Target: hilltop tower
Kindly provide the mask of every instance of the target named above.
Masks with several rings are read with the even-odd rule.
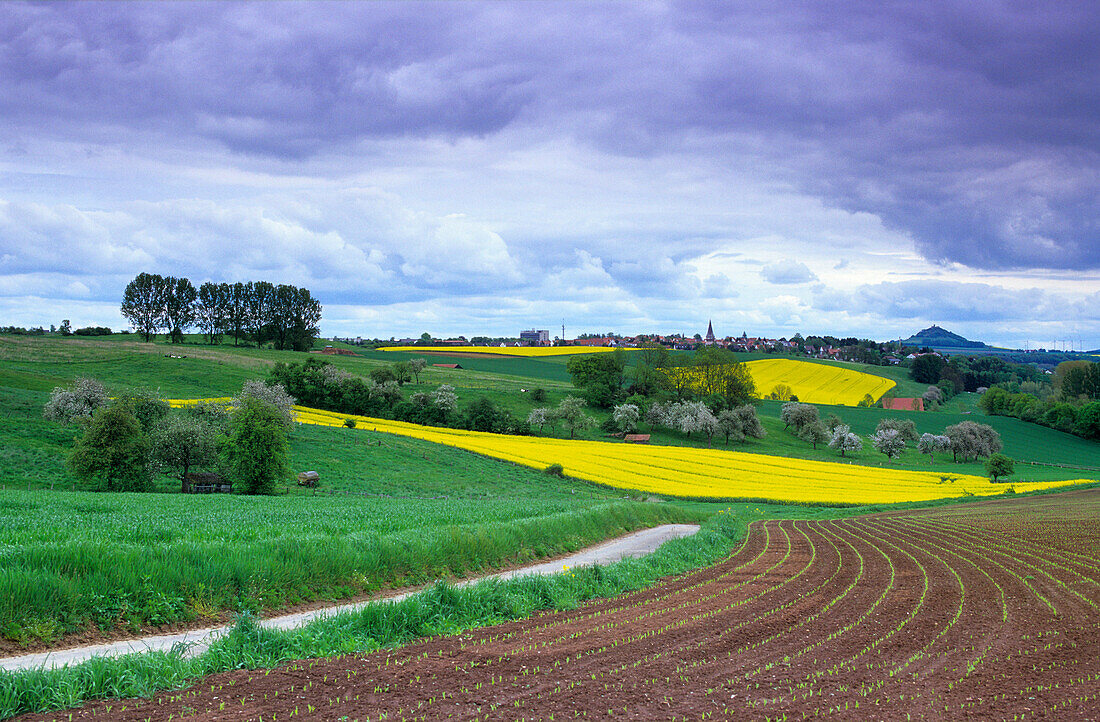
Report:
[[[714,344],[715,340],[715,336],[713,331],[712,322],[708,319],[708,327],[707,332],[705,338],[705,343],[709,345]]]

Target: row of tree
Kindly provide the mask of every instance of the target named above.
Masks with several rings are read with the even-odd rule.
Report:
[[[311,357],[300,363],[276,363],[269,375],[269,382],[285,388],[304,405],[342,413],[391,419],[412,423],[460,428],[510,434],[529,434],[528,424],[486,398],[475,399],[463,412],[459,413],[458,398],[453,387],[444,383],[432,392],[415,392],[407,400],[400,389],[403,384],[418,378],[427,363],[422,358],[373,368],[367,378],[352,375],[324,360]]]
[[[750,402],[757,394],[751,374],[732,352],[714,347],[701,347],[691,355],[673,355],[661,344],[643,343],[632,355],[633,364],[628,375],[626,354],[621,348],[608,353],[573,355],[565,365],[574,385],[590,405],[609,409],[626,398],[628,394],[643,397],[666,397],[680,401],[700,399],[715,408],[734,408]]]
[[[912,419],[882,418],[875,431],[869,438],[872,448],[892,459],[897,459],[910,443],[915,444],[919,453],[926,454],[933,458],[938,451],[951,451],[954,461],[971,461],[992,456],[1001,452],[1003,445],[998,432],[989,425],[968,421],[946,427],[942,435],[919,434]],[[818,444],[826,444],[843,456],[850,451],[860,451],[863,447],[863,440],[833,413],[821,420],[817,407],[807,403],[792,402],[782,405],[780,419],[791,433],[810,444],[816,449]]]
[[[218,343],[222,336],[232,336],[235,344],[244,338],[260,345],[270,342],[278,349],[307,351],[319,334],[322,306],[307,289],[263,281],[232,284],[205,282],[197,290],[189,279],[142,272],[126,286],[121,306],[122,314],[147,341],[163,330],[168,333],[174,343],[182,342],[184,332],[197,327],[211,344]]]
[[[942,385],[950,384],[948,397],[964,392],[973,392],[983,387],[987,388],[996,384],[1029,382],[1039,384],[1050,383],[1045,374],[1034,366],[1011,363],[995,356],[969,356],[953,355],[946,359],[935,353],[926,353],[915,358],[910,364],[909,373],[912,379],[920,383]]]
[[[1001,387],[993,387],[986,391],[979,401],[979,407],[991,415],[1007,416],[1042,425],[1089,439],[1100,439],[1100,401],[1093,401],[1082,403],[1078,400],[1072,401],[1060,401],[1053,397],[1042,400],[1030,393],[1023,392],[1013,393]]]

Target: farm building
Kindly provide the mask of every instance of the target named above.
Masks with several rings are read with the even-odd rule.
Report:
[[[887,410],[904,411],[925,411],[923,398],[892,398],[882,400],[882,407]]]

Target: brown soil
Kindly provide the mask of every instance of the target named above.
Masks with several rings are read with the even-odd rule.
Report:
[[[466,352],[452,351],[442,347],[433,348],[419,349],[415,351],[408,351],[404,353],[415,353],[434,356],[448,356],[466,358],[488,358],[492,359],[499,358],[515,358],[511,355],[495,353]]]
[[[270,671],[236,671],[208,677],[194,687],[144,700],[98,702],[73,712],[72,719],[165,720],[181,717],[203,720],[346,719],[564,719],[576,716],[644,720],[692,718],[718,713],[731,719],[830,717],[837,719],[1003,719],[1100,720],[1100,490],[826,521],[755,522],[742,546],[719,565],[670,579],[651,589],[525,620],[366,655],[298,662]],[[70,719],[67,711],[24,719]]]

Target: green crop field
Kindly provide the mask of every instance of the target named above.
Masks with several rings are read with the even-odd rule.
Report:
[[[422,582],[440,576],[456,576],[569,551],[642,526],[699,518],[673,505],[625,501],[618,493],[420,441],[341,429],[299,427],[293,432],[292,457],[296,467],[320,470],[324,494],[294,489],[288,497],[248,497],[232,495],[126,494],[12,490],[0,491],[0,547],[6,550],[0,565],[0,633],[12,644],[42,644],[95,625],[105,629],[214,618],[240,608],[272,609],[320,598],[338,599],[387,587]]]

